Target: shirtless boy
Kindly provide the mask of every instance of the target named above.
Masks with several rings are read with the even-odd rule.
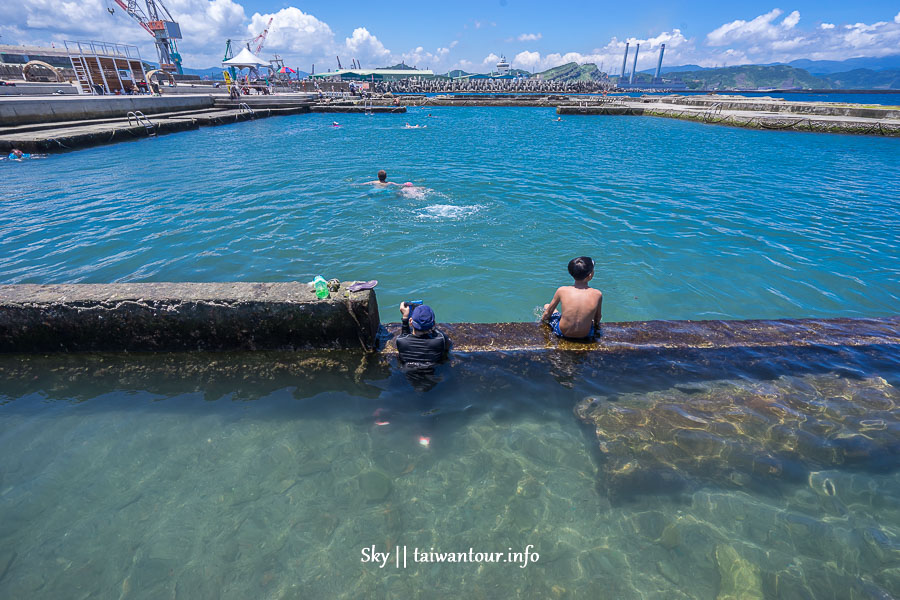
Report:
[[[558,288],[551,302],[544,306],[542,321],[548,323],[555,334],[560,337],[576,339],[593,338],[602,318],[602,292],[588,286],[594,274],[594,261],[589,257],[582,256],[571,260],[568,265],[568,270],[574,281],[573,285]],[[563,306],[562,313],[554,311],[561,302]]]
[[[375,185],[381,187],[393,186],[397,186],[402,185],[397,183],[387,181],[387,174],[385,170],[379,170],[377,174],[378,179],[373,181],[366,182],[365,185]]]

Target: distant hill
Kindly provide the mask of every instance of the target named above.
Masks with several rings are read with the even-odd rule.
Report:
[[[712,67],[703,67],[698,65],[688,64],[689,65],[669,66],[662,65],[661,74],[666,74],[670,72],[677,72],[698,71],[712,69]],[[646,73],[655,74],[656,70],[656,66],[648,69],[639,70],[638,73]]]
[[[867,69],[856,69],[847,72],[835,73],[825,77],[832,85],[835,89],[893,89],[900,90],[900,69],[882,70],[878,71]]]
[[[446,75],[446,77],[454,78],[467,76],[473,74],[460,69],[455,69],[450,71]]]
[[[667,79],[682,79],[690,89],[735,89],[754,90],[760,88],[768,88],[785,89],[792,88],[815,89],[829,89],[833,87],[830,81],[812,75],[805,70],[785,65],[744,65],[696,71],[669,72]]]
[[[825,75],[848,72],[862,69],[875,71],[892,70],[900,69],[900,54],[878,58],[862,57],[848,59],[841,61],[817,61],[806,59],[799,59],[786,63],[791,66],[804,69],[815,75]]]
[[[580,65],[574,62],[571,62],[566,64],[551,68],[538,74],[543,79],[553,81],[575,82],[582,81],[598,81],[604,79],[604,75],[600,71],[595,64],[591,63]]]
[[[402,62],[392,66],[385,67],[380,68],[382,69],[389,70],[416,70],[415,67],[409,66]]]

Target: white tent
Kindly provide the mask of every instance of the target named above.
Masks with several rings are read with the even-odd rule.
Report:
[[[245,48],[236,56],[223,62],[223,66],[228,66],[240,68],[250,68],[270,65],[269,61],[266,61],[253,54],[249,49]]]

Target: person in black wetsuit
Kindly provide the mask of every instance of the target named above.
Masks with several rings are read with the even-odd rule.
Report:
[[[437,383],[433,367],[447,359],[452,343],[448,336],[435,328],[435,316],[433,310],[427,305],[416,306],[413,310],[404,302],[400,306],[402,328],[396,342],[400,362],[413,386],[420,391],[426,391]]]

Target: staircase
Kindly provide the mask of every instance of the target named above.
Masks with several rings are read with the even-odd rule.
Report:
[[[93,94],[92,83],[90,79],[90,75],[83,61],[82,57],[70,57],[78,82],[81,87],[82,93],[87,94]]]

